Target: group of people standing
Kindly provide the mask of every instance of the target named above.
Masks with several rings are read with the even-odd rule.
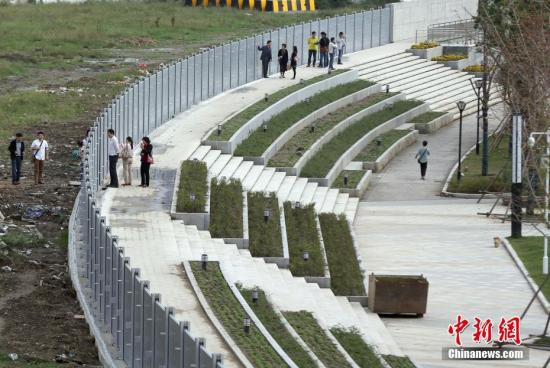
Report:
[[[315,30],[308,39],[308,60],[307,67],[315,66],[317,58],[317,53],[319,50],[319,62],[318,66],[322,68],[328,68],[334,70],[334,61],[336,57],[338,64],[342,64],[342,58],[345,50],[346,42],[344,33],[340,32],[337,39],[333,37],[328,39],[326,32],[321,32],[321,38],[317,37]],[[286,44],[283,43],[277,53],[280,74],[280,78],[285,78],[286,71],[292,69],[293,73],[292,79],[296,79],[296,70],[298,63],[298,50],[297,46],[293,46],[290,56]],[[272,43],[269,39],[264,46],[257,46],[258,50],[261,52],[260,59],[262,62],[262,74],[264,78],[268,78],[268,72],[269,64],[272,60]]]
[[[44,170],[44,164],[49,158],[49,148],[48,143],[45,139],[43,131],[39,131],[36,138],[31,144],[30,148],[31,152],[30,156],[34,167],[34,182],[36,185],[43,184]],[[16,133],[15,138],[11,141],[8,147],[9,154],[10,152],[12,184],[15,185],[19,185],[21,177],[23,163],[25,155],[25,144],[22,133]]]

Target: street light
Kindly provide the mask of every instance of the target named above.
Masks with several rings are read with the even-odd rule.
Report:
[[[459,183],[462,175],[461,168],[461,152],[462,134],[463,112],[464,111],[466,107],[466,103],[463,101],[458,101],[457,103],[457,107],[459,110],[460,115],[459,124],[459,135],[458,156],[458,165],[457,176],[457,180]]]
[[[481,89],[483,85],[483,80],[481,79],[476,79],[474,83],[470,78],[470,82],[475,93],[477,98],[477,113],[476,117],[477,125],[476,146],[476,155],[479,155],[479,141],[480,141],[479,137],[480,129],[479,131],[480,119],[480,111],[481,93]]]
[[[549,202],[548,197],[550,193],[550,173],[549,169],[550,149],[550,130],[544,132],[532,132],[528,139],[528,146],[532,149],[535,145],[536,141],[534,136],[539,135],[546,135],[546,154],[543,160],[544,164],[545,172],[545,186],[544,209],[544,219],[546,227],[546,231],[543,233],[544,237],[544,249],[543,258],[542,273],[547,276],[548,272],[548,223],[549,209],[548,211]]]

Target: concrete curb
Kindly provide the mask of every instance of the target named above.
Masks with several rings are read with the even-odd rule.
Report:
[[[328,265],[328,260],[326,254],[325,248],[319,221],[317,214],[315,214],[316,229],[319,237],[319,243],[324,264],[324,276],[321,277],[317,276],[304,276],[305,280],[310,283],[317,283],[320,288],[330,288],[331,284],[330,271]]]
[[[387,149],[373,162],[363,162],[363,169],[368,170],[372,170],[375,174],[383,170],[387,164],[405,148],[416,142],[419,134],[417,130],[412,131],[395,142]]]
[[[504,247],[527,282],[534,293],[537,291],[539,287],[536,283],[531,277],[528,271],[514,249],[506,238],[500,237],[502,243]],[[550,303],[542,292],[537,295],[538,300],[545,311],[550,314]]]
[[[424,103],[397,116],[383,123],[370,131],[361,138],[350,147],[340,156],[331,169],[325,177],[327,179],[329,187],[331,185],[339,174],[353,159],[358,154],[374,139],[381,134],[385,133],[390,130],[394,129],[418,115],[428,110],[429,108],[428,104]]]
[[[441,128],[448,125],[455,120],[452,113],[447,113],[429,122],[425,123],[415,123],[415,129],[419,131],[420,134],[431,134],[437,132]]]
[[[346,96],[338,100],[332,102],[313,112],[297,122],[280,135],[265,151],[261,156],[263,159],[263,163],[267,163],[293,136],[303,129],[317,120],[322,118],[334,111],[341,108],[364,99],[369,96],[381,91],[383,86],[376,84],[362,90]]]
[[[405,95],[401,93],[397,94],[397,95],[390,97],[371,106],[347,118],[339,123],[321,137],[307,150],[303,154],[293,167],[295,172],[291,175],[299,175],[302,169],[313,156],[327,143],[336,135],[348,127],[366,116],[380,111],[387,107],[388,105],[405,99]]]
[[[245,368],[255,368],[248,359],[225,329],[222,323],[219,321],[214,312],[210,307],[195,278],[190,265],[189,261],[184,261],[183,266],[195,294],[196,295],[200,305],[215,328],[227,344],[229,348],[235,355]]]
[[[350,302],[356,302],[360,303],[364,307],[368,307],[367,299],[368,297],[368,278],[364,277],[368,274],[366,267],[366,265],[361,255],[358,241],[356,237],[352,222],[348,218],[348,224],[353,245],[358,263],[360,270],[362,275],[365,292],[365,296],[346,296]]]

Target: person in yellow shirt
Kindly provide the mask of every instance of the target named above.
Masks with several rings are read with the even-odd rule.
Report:
[[[315,66],[317,54],[317,46],[319,43],[319,39],[316,35],[316,31],[313,31],[307,41],[308,43],[308,59],[307,68],[311,65]],[[313,64],[311,64],[311,59],[313,59]]]

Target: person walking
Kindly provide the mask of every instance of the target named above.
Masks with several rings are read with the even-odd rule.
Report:
[[[23,157],[25,149],[25,145],[23,141],[23,133],[16,133],[15,137],[10,143],[8,149],[10,153],[11,165],[12,185],[20,185],[20,180]]]
[[[298,60],[298,50],[297,46],[293,46],[293,50],[291,56],[290,64],[293,71],[293,75],[292,79],[295,79],[296,77],[296,72]]]
[[[278,57],[280,72],[280,78],[285,78],[285,73],[287,69],[289,56],[288,55],[287,45],[283,43],[281,48],[278,52]]]
[[[346,42],[344,32],[339,32],[339,34],[338,38],[336,42],[338,53],[337,65],[338,64],[342,65],[342,58],[344,53],[345,45],[346,47]]]
[[[261,51],[260,59],[262,62],[262,72],[263,78],[268,78],[268,71],[269,63],[272,59],[271,44],[271,40],[268,40],[265,46],[257,46],[258,50]]]
[[[123,167],[123,178],[124,182],[123,186],[131,186],[132,182],[132,173],[133,151],[133,141],[131,137],[127,137],[125,143],[121,145],[120,155],[122,159]]]
[[[330,41],[329,40],[325,32],[321,32],[321,37],[319,41],[319,49],[320,53],[319,62],[319,67],[328,67],[328,51]]]
[[[119,186],[117,171],[117,164],[119,156],[120,150],[120,146],[114,130],[112,128],[107,131],[108,142],[107,145],[107,151],[109,162],[110,184],[107,186],[113,188],[118,188]]]
[[[311,65],[315,66],[316,62],[317,54],[317,46],[319,43],[319,39],[316,35],[316,31],[313,31],[307,41],[308,43],[308,59],[307,68]]]
[[[141,187],[149,187],[150,177],[149,170],[150,172],[150,167],[153,162],[153,158],[152,153],[153,147],[149,138],[145,136],[142,139],[141,146],[140,159],[141,165],[140,169],[141,179]]]
[[[48,142],[44,138],[44,134],[41,130],[37,134],[37,139],[34,140],[31,145],[32,154],[32,158],[34,165],[34,177],[35,185],[44,184],[43,180],[44,172],[44,164],[49,158],[49,149]]]
[[[329,45],[329,61],[328,66],[329,70],[334,70],[333,64],[334,62],[335,53],[337,52],[337,46],[335,42],[335,38],[333,36],[330,40]]]
[[[421,179],[424,180],[426,175],[428,160],[428,156],[430,155],[430,151],[427,147],[428,143],[427,141],[422,141],[422,146],[418,151],[415,157],[420,166],[421,175]]]

